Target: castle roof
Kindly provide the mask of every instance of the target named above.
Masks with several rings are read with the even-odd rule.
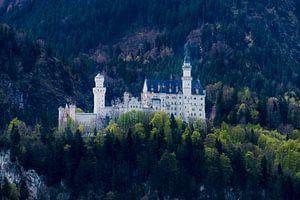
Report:
[[[158,93],[162,93],[173,94],[182,93],[182,81],[178,80],[144,80],[146,81],[147,89],[148,92]],[[203,90],[203,88],[199,80],[192,80],[192,94],[195,94],[204,95]]]
[[[184,61],[182,67],[183,68],[191,68],[191,67],[190,57],[189,56],[185,56]]]

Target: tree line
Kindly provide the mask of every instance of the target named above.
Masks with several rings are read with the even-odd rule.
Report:
[[[54,187],[59,185],[62,181],[67,188],[71,195],[71,199],[85,199],[89,197],[93,199],[107,198],[120,199],[161,198],[206,199],[229,199],[233,198],[248,199],[297,199],[300,185],[299,134],[289,138],[275,130],[267,130],[258,125],[244,124],[233,126],[224,123],[218,128],[208,127],[201,119],[191,123],[186,123],[179,119],[162,112],[148,114],[140,112],[129,112],[112,121],[105,129],[97,131],[90,137],[82,137],[83,127],[69,120],[66,130],[57,130],[45,129],[41,123],[32,128],[28,126],[22,121],[15,119],[10,123],[0,141],[2,148],[10,148],[12,153],[12,159],[17,157],[24,168],[32,168],[45,177],[47,184]],[[64,190],[59,190],[52,198],[60,197]]]

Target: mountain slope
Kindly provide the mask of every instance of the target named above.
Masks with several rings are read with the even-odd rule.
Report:
[[[52,106],[57,107],[58,103],[66,102],[69,96],[73,95],[73,85],[68,66],[64,65],[49,52],[41,41],[36,43],[30,42],[25,34],[17,34],[8,26],[4,24],[0,24],[0,102],[1,128],[10,120],[14,117],[19,117],[28,122],[34,123],[39,121],[42,115],[48,115],[52,120],[56,115],[55,110]]]
[[[279,99],[284,96],[286,92],[295,92],[297,98],[300,93],[300,59],[299,14],[300,4],[294,0],[272,0],[268,1],[230,0],[207,1],[189,0],[184,1],[174,0],[162,1],[146,0],[142,2],[137,0],[117,1],[96,0],[84,1],[71,1],[63,0],[59,1],[33,0],[28,1],[2,0],[1,5],[1,19],[29,35],[32,41],[38,40],[40,44],[44,42],[51,47],[56,56],[68,61],[70,68],[62,64],[50,55],[46,60],[53,65],[63,66],[67,74],[55,77],[50,74],[45,76],[52,67],[41,67],[39,77],[40,81],[45,78],[52,84],[46,84],[46,91],[53,91],[47,94],[42,90],[34,95],[42,97],[29,100],[23,105],[32,104],[37,107],[44,103],[52,105],[51,113],[56,113],[56,107],[65,102],[74,102],[85,110],[91,110],[93,77],[99,71],[105,73],[106,78],[107,94],[107,105],[111,100],[122,96],[123,92],[127,90],[137,96],[140,92],[144,78],[168,79],[171,75],[176,79],[180,79],[181,73],[180,69],[185,46],[192,58],[193,70],[193,78],[200,78],[203,85],[208,85],[207,89],[214,88],[211,84],[218,82],[233,88],[237,91],[244,91],[244,87],[249,87],[261,102],[267,102],[268,97],[275,97]],[[27,62],[37,63],[40,50],[25,45],[28,50],[22,52],[26,70]],[[216,91],[214,97],[208,105],[207,111],[210,112],[218,100]],[[26,80],[34,79],[33,73],[28,73]],[[226,113],[230,113],[233,109],[229,106]],[[39,108],[29,108],[28,110],[44,110]],[[15,95],[14,99],[21,98],[21,95]],[[73,96],[73,98],[63,100],[67,96]],[[64,96],[63,92],[72,91]],[[66,89],[69,87],[76,88],[73,90]],[[18,73],[23,77],[22,70]],[[57,80],[65,84],[58,84]],[[57,100],[56,96],[62,97]]]
[[[268,1],[230,0],[207,1],[189,0],[183,1],[179,0],[165,1],[146,0],[142,2],[138,0],[116,1],[97,0],[83,1],[53,1],[39,0],[25,1],[3,0],[1,19],[15,27],[28,33],[34,38],[44,40],[53,48],[57,55],[72,58],[82,54],[97,62],[107,62],[114,58],[126,60],[139,60],[143,63],[151,63],[158,66],[154,69],[163,74],[168,74],[179,69],[180,65],[164,66],[165,62],[152,63],[152,60],[160,60],[166,57],[177,58],[182,58],[184,44],[188,43],[190,53],[194,61],[194,76],[202,79],[205,84],[220,81],[238,87],[246,85],[265,95],[275,95],[286,90],[298,90],[300,83],[299,74],[300,52],[299,23],[299,3],[295,0],[272,0]],[[125,75],[117,72],[117,76],[112,78],[125,80]],[[146,76],[153,72],[146,72]],[[142,33],[146,37],[141,37]]]

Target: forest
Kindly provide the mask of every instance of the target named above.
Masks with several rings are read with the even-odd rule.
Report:
[[[0,150],[10,150],[12,162],[18,162],[26,169],[33,169],[45,179],[52,199],[65,199],[65,195],[69,195],[70,199],[290,199],[298,199],[300,188],[300,37],[300,1],[294,0],[214,0],[118,0],[114,1],[104,0],[75,1],[61,0],[32,0],[28,1],[2,0],[0,6]],[[92,111],[92,90],[95,74],[100,72],[105,75],[107,91],[107,105],[122,96],[125,90],[139,97],[144,78],[161,79],[181,79],[181,67],[185,49],[191,57],[193,79],[199,79],[206,90],[206,121],[186,122],[163,113],[150,113],[130,112],[112,120],[108,126],[94,131],[91,137],[85,137],[83,128],[70,120],[65,130],[57,130],[57,107],[73,103],[86,112]],[[5,178],[0,184],[0,196],[7,199],[27,199],[29,195],[28,186],[22,181],[18,184],[11,183]],[[41,193],[39,198],[44,199],[46,194]]]
[[[77,125],[70,119],[67,128],[63,130],[53,130],[42,124],[38,124],[32,129],[23,122],[17,119],[12,120],[0,141],[1,148],[10,148],[12,152],[12,157],[16,156],[24,167],[34,169],[45,176],[48,185],[58,185],[63,180],[64,189],[60,186],[52,195],[53,199],[59,199],[66,190],[70,193],[70,199],[161,199],[165,198],[206,199],[298,199],[300,188],[300,155],[299,148],[300,130],[293,129],[291,136],[285,136],[274,130],[267,130],[258,125],[249,124],[232,126],[223,122],[219,128],[208,128],[204,121],[198,120],[193,123],[188,123],[162,112],[148,114],[134,111],[122,115],[114,120],[104,129],[95,133],[90,137],[82,137],[82,127]],[[25,200],[28,193],[25,185],[16,191],[13,186],[7,187],[2,186],[2,194],[15,195]],[[43,200],[43,195],[38,197]]]

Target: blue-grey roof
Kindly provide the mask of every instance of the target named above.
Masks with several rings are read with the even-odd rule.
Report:
[[[147,90],[148,92],[161,93],[173,94],[182,93],[182,81],[180,80],[146,80],[147,88]],[[203,95],[203,88],[199,80],[192,80],[192,94],[196,94]]]

